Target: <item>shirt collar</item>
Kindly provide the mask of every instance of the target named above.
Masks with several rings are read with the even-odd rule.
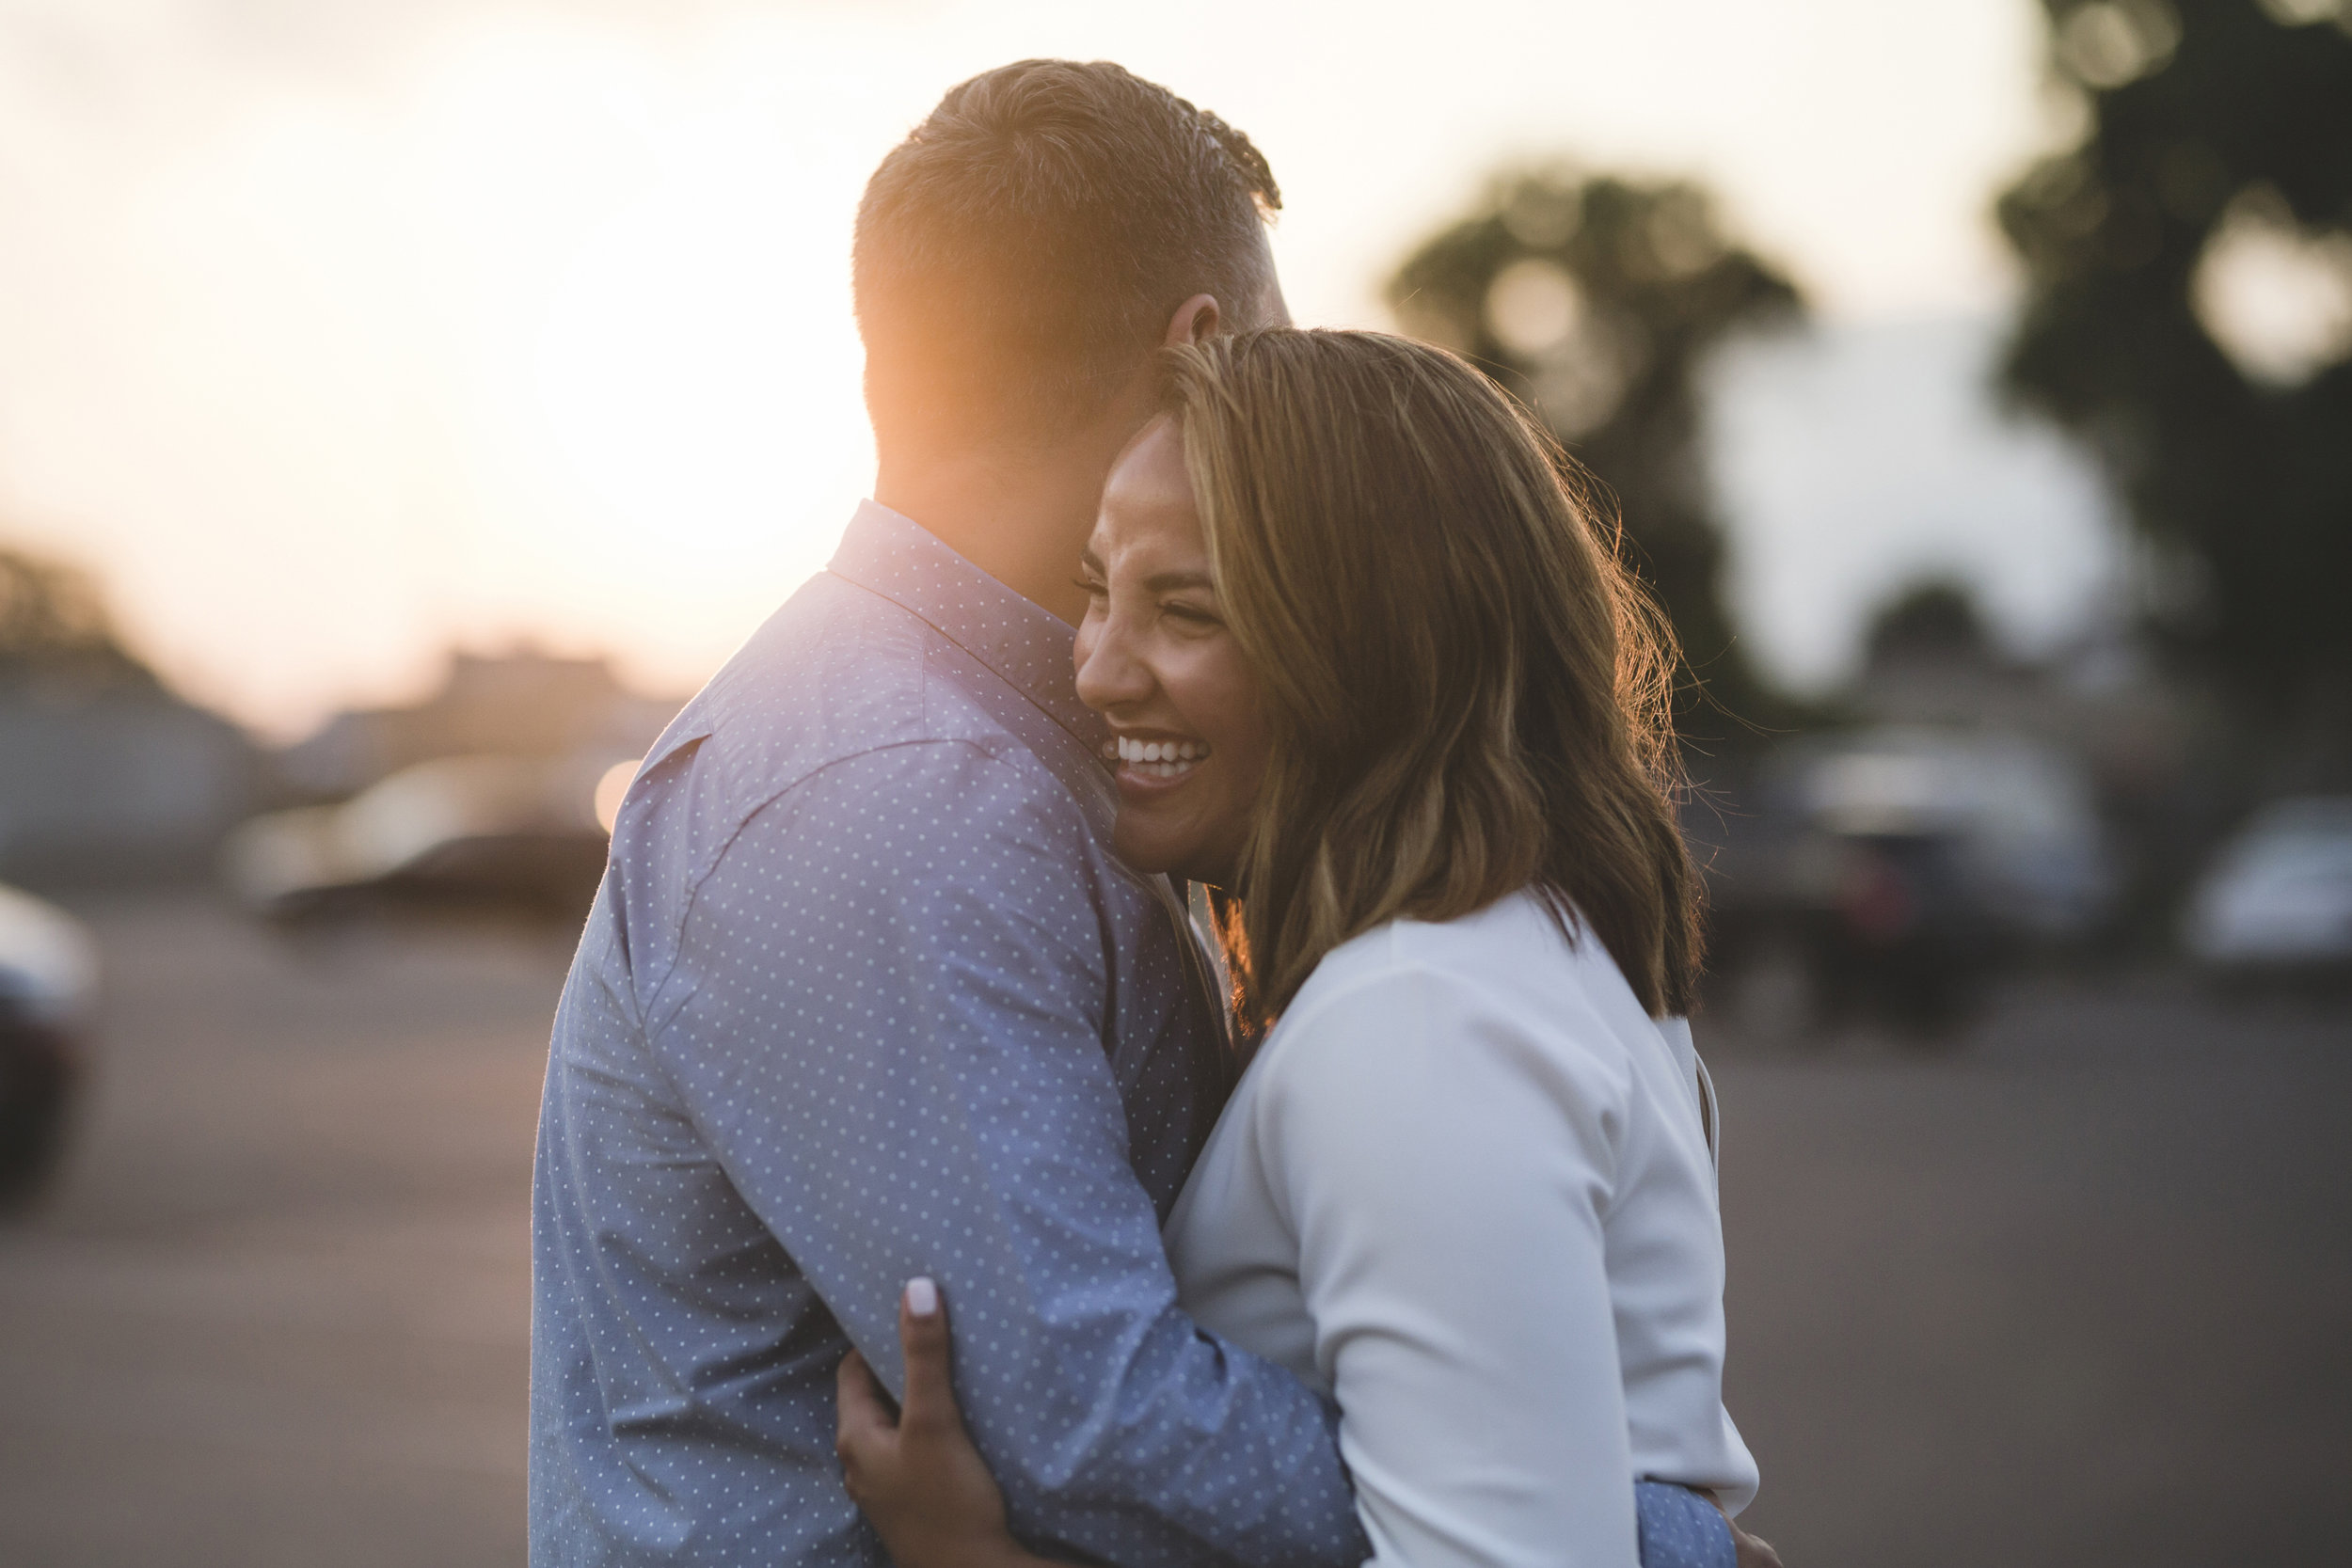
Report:
[[[1077,698],[1073,659],[1073,631],[1064,622],[972,563],[914,521],[869,499],[861,502],[828,569],[835,575],[902,606],[1003,678],[1092,752],[1108,736],[1107,725]]]

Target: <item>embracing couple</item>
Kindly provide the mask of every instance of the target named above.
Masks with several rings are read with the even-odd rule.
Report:
[[[1326,1565],[1757,1563],[1770,1553],[1730,1526],[1757,1473],[1720,1400],[1724,1335],[1713,1097],[1684,1022],[1698,956],[1698,880],[1677,831],[1658,625],[1563,456],[1486,378],[1445,353],[1378,334],[1291,330],[1263,230],[1279,191],[1258,150],[1218,119],[1111,65],[1027,61],[958,86],[872,176],[857,218],[853,270],[880,476],[834,557],[680,714],[631,784],[554,1029],[535,1167],[531,1508],[533,1563]]]

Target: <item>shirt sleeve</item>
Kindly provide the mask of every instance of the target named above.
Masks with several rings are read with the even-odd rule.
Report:
[[[1626,1091],[1597,1064],[1563,1060],[1455,976],[1409,968],[1366,979],[1298,1018],[1259,1099],[1253,1134],[1300,1245],[1300,1279],[1322,1368],[1343,1412],[1340,1439],[1377,1560],[1389,1568],[1577,1563],[1581,1568],[1632,1568],[1638,1560],[1630,1445],[1603,1238]]]
[[[1326,1404],[1289,1374],[1199,1330],[1180,1312],[1152,1204],[1128,1164],[1127,1124],[1104,1045],[1110,993],[1109,923],[1095,895],[1087,825],[1061,786],[964,742],[936,741],[887,749],[831,765],[754,815],[695,890],[675,965],[644,1002],[657,1048],[725,1174],[781,1243],[849,1337],[895,1388],[902,1376],[895,1323],[901,1282],[919,1272],[941,1280],[952,1309],[959,1391],[972,1433],[1004,1489],[1015,1528],[1033,1545],[1142,1568],[1160,1563],[1354,1564],[1365,1555]]]

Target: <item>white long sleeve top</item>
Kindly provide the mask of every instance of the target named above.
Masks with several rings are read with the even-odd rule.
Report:
[[[1250,1065],[1174,1209],[1166,1234],[1184,1305],[1193,1319],[1334,1395],[1343,1412],[1340,1439],[1375,1558],[1386,1568],[1575,1563],[1581,1568],[1636,1568],[1632,1481],[1651,1479],[1711,1487],[1736,1511],[1755,1494],[1757,1469],[1722,1402],[1724,1260],[1710,1132],[1712,1100],[1684,1022],[1652,1021],[1589,927],[1569,942],[1530,893],[1446,924],[1400,920],[1344,943],[1319,965]]]

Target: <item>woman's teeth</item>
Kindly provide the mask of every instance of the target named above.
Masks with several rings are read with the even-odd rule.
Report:
[[[1212,752],[1209,744],[1194,741],[1144,741],[1123,736],[1104,744],[1104,752],[1106,759],[1115,759],[1146,776],[1166,779],[1181,777]]]

